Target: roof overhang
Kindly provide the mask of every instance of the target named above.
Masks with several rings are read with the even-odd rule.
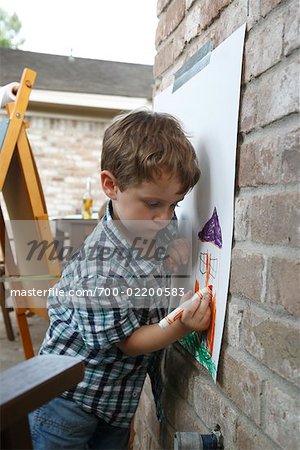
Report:
[[[86,108],[108,110],[131,110],[143,107],[151,107],[152,103],[150,99],[138,97],[130,97],[110,95],[69,92],[42,90],[33,89],[30,96],[30,102],[32,106],[44,105],[44,107],[49,106],[53,107],[54,105],[75,108]]]

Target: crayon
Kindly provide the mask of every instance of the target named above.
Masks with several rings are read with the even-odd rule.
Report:
[[[209,285],[202,290],[200,289],[189,299],[180,305],[159,322],[159,326],[164,329],[168,327],[178,319],[181,317],[185,309],[187,309],[192,303],[194,301],[200,298],[201,299],[205,298],[211,300],[212,296],[212,285]]]

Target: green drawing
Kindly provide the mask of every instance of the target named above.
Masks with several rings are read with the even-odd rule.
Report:
[[[197,361],[199,363],[205,367],[209,372],[214,380],[216,379],[216,367],[210,355],[209,351],[203,343],[199,343],[199,338],[198,333],[194,331],[181,339],[179,341],[183,347],[191,353]]]

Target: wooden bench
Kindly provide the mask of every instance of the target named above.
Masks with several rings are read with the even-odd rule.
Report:
[[[74,386],[83,379],[84,373],[84,365],[81,359],[67,356],[57,355],[40,355],[23,362],[14,367],[0,373],[1,384],[0,399],[1,448],[2,449],[21,449],[23,450],[32,449],[32,445],[28,419],[28,414],[32,411],[56,397],[66,390]]]

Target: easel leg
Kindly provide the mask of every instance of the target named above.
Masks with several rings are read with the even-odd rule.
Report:
[[[25,312],[18,312],[18,310],[16,310],[16,316],[21,339],[24,353],[25,359],[29,359],[33,357],[34,356],[34,352],[31,337],[29,330],[27,318]]]
[[[12,326],[10,318],[9,311],[13,309],[6,307],[5,296],[5,292],[4,285],[1,281],[0,284],[0,300],[2,313],[6,332],[8,340],[13,341],[15,340],[14,332]]]

